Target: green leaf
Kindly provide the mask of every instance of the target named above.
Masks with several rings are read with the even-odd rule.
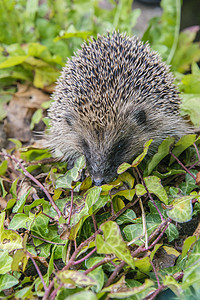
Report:
[[[131,167],[131,165],[127,163],[123,163],[118,167],[117,172],[117,174],[120,174],[124,172]]]
[[[5,160],[0,164],[0,176],[1,176],[5,174],[7,170],[7,166],[8,162],[9,161]]]
[[[196,236],[189,236],[189,237],[185,239],[182,249],[182,258],[184,258],[187,254],[193,244],[196,242],[197,238]]]
[[[171,202],[172,208],[172,209],[167,211],[167,216],[176,222],[184,223],[182,222],[185,222],[190,221],[192,217],[192,200],[197,197],[194,195],[190,195],[192,196],[184,196],[174,200],[172,204]]]
[[[154,194],[163,202],[167,205],[168,203],[168,197],[166,192],[163,186],[162,186],[160,178],[159,178],[155,176],[148,176],[150,177],[145,177],[144,180],[147,188],[149,192]],[[139,196],[141,196],[147,193],[147,192],[144,186],[140,184],[137,184],[135,188],[136,188],[136,194]]]
[[[96,281],[88,276],[83,274],[83,273],[77,271],[69,270],[65,270],[63,271],[59,271],[61,272],[57,273],[58,278],[60,279],[62,283],[67,284],[74,284],[78,286],[92,286],[96,284]]]
[[[117,224],[119,225],[128,223],[132,222],[131,223],[134,221],[132,220],[136,218],[136,215],[134,211],[130,209],[127,209],[123,214],[116,219]]]
[[[147,173],[149,176],[154,169],[160,162],[161,160],[169,154],[170,148],[173,144],[175,140],[175,138],[173,137],[167,137],[160,145],[157,152],[152,158],[150,162],[147,167]]]
[[[175,145],[172,151],[172,152],[176,157],[180,157],[178,156],[186,149],[194,143],[196,139],[196,135],[194,134],[188,134],[190,135],[186,135],[180,138],[180,139]],[[173,157],[171,157],[169,166],[170,165],[175,161],[175,158]]]
[[[3,180],[4,179],[0,178],[0,186],[1,190],[0,188],[1,193],[1,197],[4,198],[7,194],[7,193],[4,187]]]
[[[22,212],[27,199],[32,189],[32,186],[27,192],[23,194],[17,202],[15,206],[14,206],[12,211],[13,213]]]
[[[24,62],[29,57],[27,56],[10,56],[12,57],[8,57],[4,62],[0,63],[0,69],[6,68],[18,65]]]
[[[96,240],[97,252],[99,253],[110,254],[114,254],[120,259],[124,261],[128,264],[134,269],[134,261],[128,248],[122,238],[121,234],[120,229],[116,223],[111,221],[109,221],[101,225],[101,227],[100,227],[103,232],[103,237],[102,235],[98,235],[96,236]]]
[[[96,300],[98,299],[96,295],[93,292],[89,291],[82,291],[80,292],[79,292],[65,298],[65,300]]]
[[[98,200],[100,196],[101,191],[101,187],[92,187],[94,188],[90,188],[88,192],[86,194],[85,205],[88,211],[89,211],[89,208],[95,204]]]
[[[146,155],[148,151],[149,147],[153,140],[152,138],[151,140],[147,141],[144,145],[144,149],[142,153],[138,156],[136,158],[132,163],[131,165],[127,163],[123,163],[118,167],[117,172],[119,174],[123,173],[124,172],[131,167],[135,167],[139,165]]]
[[[6,273],[11,271],[11,266],[13,259],[10,255],[9,257],[8,250],[2,250],[4,251],[0,251],[0,274],[6,274]]]
[[[145,279],[145,282],[141,285],[137,287],[131,288],[124,288],[123,291],[119,291],[121,290],[115,292],[115,290],[108,294],[109,299],[110,298],[121,299],[125,299],[130,297],[134,295],[136,295],[136,296],[141,293],[148,289],[154,285],[153,281],[149,280],[150,279]]]
[[[11,251],[13,250],[22,248],[22,237],[18,234],[15,232],[11,230],[5,230],[4,227],[5,212],[4,212],[0,214],[0,249],[3,250],[7,250]]]
[[[32,215],[31,212],[29,217],[26,215],[22,213],[19,213],[15,215],[14,216],[11,221],[8,228],[11,229],[16,230],[22,228],[29,229],[30,231],[30,224],[31,226],[33,222],[35,217],[33,213]]]
[[[39,123],[39,122],[42,118],[43,114],[42,109],[37,109],[34,113],[31,120],[30,129],[33,130],[33,127],[34,129],[35,124]]]
[[[191,286],[196,283],[199,284],[200,268],[200,238],[195,244],[191,254],[189,257],[189,258],[186,263],[186,267],[184,271],[184,275],[182,281],[182,288],[185,289]]]
[[[85,157],[83,156],[79,156],[81,157],[77,158],[74,164],[74,167],[71,169],[63,176],[58,177],[58,178],[56,181],[56,188],[64,188],[68,189],[72,187],[72,182],[77,180],[80,173],[83,168],[84,168],[85,164]]]
[[[1,275],[0,278],[0,291],[6,290],[18,284],[19,283],[18,279],[11,275],[7,274],[3,275]]]
[[[104,283],[104,273],[102,267],[103,266],[99,266],[99,267],[95,269],[89,273],[89,276],[95,280],[97,284],[97,286],[95,290],[96,293],[100,292],[103,287]],[[88,269],[90,268],[102,260],[102,257],[93,257],[86,260],[86,266]]]
[[[134,167],[138,166],[144,158],[146,155],[148,151],[149,147],[151,144],[153,140],[154,139],[151,139],[144,144],[144,149],[142,153],[132,162],[131,166]]]
[[[113,197],[118,196],[122,196],[126,198],[127,200],[131,201],[133,198],[135,194],[135,189],[130,189],[132,190],[124,190],[120,191],[113,195]]]
[[[181,95],[181,96],[183,100],[181,106],[181,115],[186,116],[184,115],[189,115],[192,122],[197,129],[200,125],[200,93],[198,94],[192,94],[190,93],[186,94],[187,93]],[[193,82],[192,84],[194,84]]]

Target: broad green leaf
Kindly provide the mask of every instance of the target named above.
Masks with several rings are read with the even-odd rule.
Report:
[[[31,226],[33,222],[35,217],[33,213],[32,215],[30,212],[30,216],[26,216],[28,215],[21,213],[17,213],[19,214],[15,214],[12,219],[10,223],[8,228],[14,230],[16,230],[22,228],[29,229],[30,231],[30,224]]]
[[[31,120],[30,129],[33,130],[33,129],[35,125],[35,124],[39,123],[39,122],[42,118],[43,114],[42,109],[37,109],[33,115]]]
[[[114,222],[110,221],[107,222],[101,225],[101,227],[100,227],[103,232],[103,237],[102,235],[98,235],[96,236],[96,240],[97,252],[99,253],[110,254],[114,254],[120,259],[124,261],[128,264],[134,269],[134,261],[128,248],[122,238],[119,226]]]
[[[150,176],[144,178],[145,183],[149,192],[154,194],[163,202],[167,205],[168,203],[168,197],[166,192],[163,186],[162,186],[160,178],[159,178],[155,176]],[[136,194],[139,196],[141,196],[147,193],[146,189],[141,184],[137,184],[139,185],[136,185]]]
[[[2,250],[6,250],[10,251],[22,248],[22,237],[17,233],[11,230],[8,230],[4,229],[4,226],[5,212],[4,212],[0,214],[0,249]]]
[[[72,182],[77,180],[79,175],[81,171],[85,165],[85,157],[83,156],[79,156],[81,157],[77,158],[74,164],[74,167],[68,171],[67,172],[64,176],[60,176],[56,181],[56,188],[64,188],[68,189],[72,187]]]
[[[175,145],[172,151],[173,154],[177,157],[186,149],[194,143],[196,139],[196,135],[194,134],[189,134],[191,135],[186,135],[180,138],[180,139]],[[175,158],[171,156],[170,161],[170,166],[175,160]]]
[[[12,271],[24,272],[25,271],[28,260],[28,258],[25,250],[23,249],[19,249],[14,253],[13,257],[12,266],[11,264]]]
[[[100,292],[103,287],[104,283],[104,273],[102,267],[103,266],[99,266],[99,267],[95,269],[89,273],[89,276],[95,280],[97,284],[97,286],[95,290],[96,293]],[[88,269],[102,260],[102,257],[93,257],[86,260],[86,266]]]
[[[55,38],[54,41],[55,42],[56,42],[62,39],[68,39],[73,37],[77,37],[82,38],[85,40],[90,36],[93,34],[90,32],[80,32],[76,31],[78,32],[62,32],[62,35]]]
[[[190,196],[184,196],[180,198],[174,200],[172,204],[171,202],[172,208],[173,209],[168,210],[167,213],[168,217],[175,221],[176,222],[182,223],[191,220],[192,216],[192,203],[191,203],[194,198],[196,198],[195,194]]]
[[[27,56],[10,56],[12,57],[8,57],[4,62],[0,63],[0,69],[6,68],[18,65],[24,62],[29,57]]]
[[[74,284],[78,286],[91,286],[96,285],[96,281],[88,276],[78,271],[69,270],[66,270],[59,272],[57,275],[59,279],[60,279],[62,283],[67,284]]]
[[[0,165],[0,176],[5,174],[6,173],[8,161],[6,160],[4,160]]]
[[[145,282],[141,285],[139,287],[129,288],[124,288],[123,291],[119,291],[121,290],[115,292],[115,290],[112,292],[108,294],[109,299],[110,298],[121,299],[125,299],[130,297],[134,295],[136,295],[136,296],[141,293],[153,286],[154,286],[154,282],[152,280],[146,279],[145,278]]]
[[[32,147],[28,147],[30,148],[24,148],[20,151],[21,157],[23,160],[32,162],[33,161],[41,160],[43,159],[50,158],[51,156],[50,152],[46,149],[39,149]]]
[[[92,292],[90,291],[83,291],[79,292],[65,298],[65,300],[98,300],[97,296]]]
[[[135,189],[130,189],[132,190],[123,190],[118,192],[111,197],[114,198],[116,196],[122,196],[126,198],[127,200],[131,201],[133,198],[135,194]]]
[[[12,212],[15,213],[20,212],[18,213],[22,212],[27,199],[32,189],[32,187],[27,191],[29,192],[24,193],[17,202],[15,206],[13,207]]]
[[[153,140],[154,139],[151,139],[144,144],[144,149],[142,153],[132,162],[131,166],[134,167],[138,166],[144,158],[146,155],[148,151],[149,147],[151,144]]]
[[[123,163],[118,167],[117,172],[117,174],[120,174],[124,172],[131,167],[131,165],[127,163]]]
[[[7,193],[4,187],[3,180],[4,179],[0,178],[0,185],[1,197],[4,198],[7,194]]]
[[[185,239],[182,249],[182,258],[184,258],[187,254],[193,244],[196,242],[197,238],[196,236],[189,236],[189,237]]]
[[[135,261],[135,267],[139,269],[139,272],[140,270],[143,274],[144,273],[148,274],[152,268],[150,261],[150,259],[147,255],[146,257],[140,258],[136,258]]]
[[[146,155],[148,151],[149,147],[151,144],[153,140],[152,138],[151,140],[147,141],[144,145],[144,149],[142,153],[138,156],[135,159],[132,163],[131,165],[127,163],[123,163],[118,167],[117,172],[119,174],[123,173],[124,172],[131,167],[135,167],[139,165]]]
[[[118,178],[124,182],[128,185],[129,189],[132,189],[134,185],[135,179],[129,172],[124,172],[124,173],[119,175]]]
[[[116,219],[117,224],[119,225],[128,223],[132,222],[131,223],[134,221],[132,220],[136,218],[136,215],[134,211],[130,209],[127,209],[123,214]]]
[[[170,148],[173,143],[174,143],[175,139],[174,137],[167,137],[160,145],[157,152],[152,158],[149,164],[148,163],[147,171],[147,175],[150,175],[151,173],[154,169],[160,162],[161,160],[169,154]]]
[[[9,257],[8,250],[2,250],[4,251],[0,251],[0,274],[5,274],[11,271],[11,266],[13,259],[10,255]]]
[[[10,288],[11,288],[19,283],[18,279],[15,277],[11,275],[7,274],[3,275],[1,275],[0,278],[0,291],[2,291],[6,289],[6,290]]]
[[[101,187],[94,187],[90,189],[89,189],[86,194],[85,202],[85,206],[89,212],[89,208],[95,204],[98,200],[100,196],[101,191]]]

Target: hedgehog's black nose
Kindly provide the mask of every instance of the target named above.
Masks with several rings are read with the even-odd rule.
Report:
[[[104,183],[104,179],[100,177],[95,177],[97,178],[93,178],[93,181],[96,186],[100,186]]]

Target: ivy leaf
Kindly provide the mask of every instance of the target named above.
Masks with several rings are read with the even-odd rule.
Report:
[[[122,238],[119,226],[114,222],[110,221],[107,222],[101,225],[101,227],[100,227],[103,232],[103,237],[102,235],[98,235],[96,236],[96,240],[97,252],[99,253],[110,254],[114,254],[120,259],[124,261],[134,269],[134,261],[128,248],[126,244]]]
[[[167,211],[167,216],[176,222],[183,223],[191,220],[192,216],[192,210],[193,212],[192,205],[192,200],[198,196],[195,195],[191,195],[187,196],[184,196],[180,198],[174,200],[172,204],[171,202],[172,208],[172,209]]]

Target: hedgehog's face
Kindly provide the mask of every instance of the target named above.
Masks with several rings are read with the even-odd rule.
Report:
[[[98,126],[96,122],[90,122],[89,116],[82,117],[73,121],[73,118],[68,118],[68,126],[70,126],[76,140],[76,149],[85,156],[89,172],[95,185],[100,185],[111,181],[117,176],[117,169],[120,164],[124,162],[131,162],[135,156],[141,153],[144,143],[147,139],[146,131],[147,125],[146,114],[144,110],[136,108],[138,110],[128,111],[124,109],[115,116],[111,113],[109,116],[115,118],[115,122],[105,122],[106,126]],[[138,139],[138,133],[140,133],[140,139]]]

